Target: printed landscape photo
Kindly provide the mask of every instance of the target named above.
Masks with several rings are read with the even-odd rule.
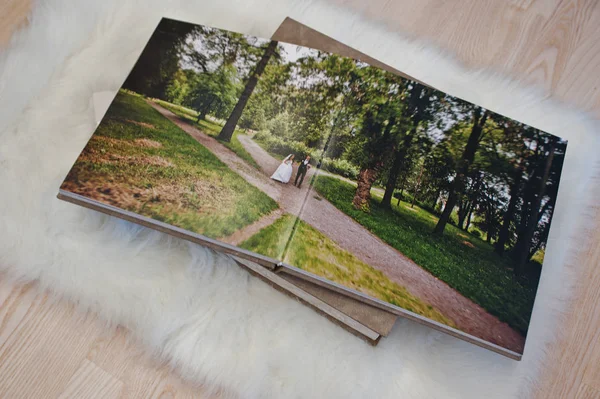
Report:
[[[299,46],[163,18],[108,111],[61,186],[63,190],[285,262],[290,265],[521,355],[523,350],[541,272],[567,143],[562,139],[434,89],[354,59]]]

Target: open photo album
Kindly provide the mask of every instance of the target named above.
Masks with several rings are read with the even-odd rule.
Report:
[[[307,47],[164,18],[158,25],[97,128],[60,187],[59,198],[144,225],[228,253],[293,282],[298,287],[316,286],[370,306],[373,311],[406,317],[518,360],[522,355],[541,272],[567,144],[565,140],[361,60]]]

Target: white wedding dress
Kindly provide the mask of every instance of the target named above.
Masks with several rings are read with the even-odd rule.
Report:
[[[273,179],[279,181],[283,183],[288,183],[290,179],[293,172],[292,159],[291,160],[292,155],[290,154],[284,159],[280,165],[276,170],[271,177]]]

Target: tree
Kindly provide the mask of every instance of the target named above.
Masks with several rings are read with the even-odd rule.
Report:
[[[396,126],[397,116],[394,105],[390,106],[390,100],[377,91],[382,88],[384,81],[379,81],[380,85],[374,85],[365,89],[370,92],[365,96],[372,97],[371,101],[364,105],[365,111],[362,117],[361,126],[357,133],[357,137],[353,141],[348,155],[350,159],[360,166],[356,190],[352,203],[355,209],[359,209],[365,212],[370,212],[371,189],[392,149],[393,138],[392,133]]]
[[[258,82],[259,77],[261,76],[271,58],[275,53],[278,42],[271,40],[261,58],[248,80],[244,89],[238,101],[221,131],[218,137],[221,140],[229,142],[230,141],[238,122],[247,103]]]
[[[128,89],[152,97],[162,97],[168,84],[173,76],[180,68],[180,56],[184,50],[187,38],[197,30],[198,26],[168,19],[163,19],[158,26],[143,50],[138,60],[122,86]]]
[[[190,36],[191,40],[186,41],[182,54],[182,63],[188,64],[201,73],[209,73],[223,67],[236,66],[239,76],[245,76],[250,64],[254,63],[259,56],[260,50],[253,44],[256,40],[235,32],[225,31],[219,29],[199,26]]]
[[[416,82],[407,81],[406,93],[407,99],[403,102],[404,106],[401,111],[401,116],[406,125],[406,130],[395,151],[392,165],[388,175],[385,192],[381,204],[384,207],[391,208],[391,200],[396,187],[398,177],[410,148],[413,144],[421,124],[427,123],[434,115],[435,109],[439,107],[440,103],[440,95],[434,90]]]
[[[459,201],[460,204],[458,212],[458,227],[463,230],[468,230],[468,224],[473,211],[477,205],[480,199],[482,193],[480,191],[483,184],[484,173],[480,170],[474,172],[470,179],[470,184],[463,194],[461,199]],[[465,227],[465,221],[467,221],[467,225]]]
[[[231,111],[235,103],[238,90],[238,84],[237,71],[232,65],[227,66],[223,66],[211,73],[202,73],[197,75],[189,94],[188,101],[192,108],[198,111],[198,116],[197,121],[205,119],[207,114],[212,114],[219,118],[225,118]]]
[[[521,222],[521,227],[518,240],[513,250],[513,257],[515,261],[515,266],[514,270],[516,275],[522,274],[524,266],[530,258],[530,249],[532,240],[539,223],[539,217],[540,207],[546,192],[548,180],[550,176],[553,161],[557,145],[557,138],[553,136],[548,138],[545,148],[541,149],[542,143],[542,139],[538,136],[536,152],[543,155],[543,161],[538,164],[534,170],[533,176],[530,180],[531,196],[529,211]]]
[[[482,179],[482,189],[476,205],[478,214],[483,216],[480,220],[476,220],[474,223],[477,227],[486,232],[486,241],[491,245],[492,239],[496,238],[499,227],[501,223],[501,217],[502,217],[499,186],[497,179],[493,176],[486,175]],[[467,223],[464,230],[468,230],[469,222],[471,219],[470,214],[467,218]],[[470,210],[473,211],[473,206]]]
[[[188,95],[189,89],[190,89],[187,76],[185,72],[180,69],[175,74],[166,86],[164,95],[166,100],[174,104],[182,105]]]
[[[452,212],[459,198],[464,191],[465,179],[469,172],[470,167],[473,162],[485,124],[490,113],[486,110],[482,111],[479,107],[475,106],[472,112],[472,128],[459,165],[458,170],[451,186],[447,202],[436,226],[433,233],[439,235],[443,234],[445,227],[449,220]]]
[[[449,190],[449,182],[455,172],[454,165],[455,161],[449,148],[447,139],[446,137],[432,147],[425,155],[424,165],[426,172],[423,184],[423,196],[428,204],[432,211],[435,211],[436,206],[441,195]]]
[[[336,99],[338,109],[334,111],[336,122],[331,125],[344,132],[349,126],[350,134],[346,143],[345,158],[359,168],[357,187],[352,203],[355,208],[368,212],[370,208],[370,189],[382,170],[392,148],[393,137],[397,129],[398,115],[398,102],[395,100],[400,93],[402,80],[398,76],[360,62],[331,55],[323,61],[325,74],[329,83],[329,92],[326,97]]]
[[[423,178],[424,166],[425,165],[421,164],[420,169],[417,180],[416,179],[415,186],[413,192],[413,199],[411,203],[411,208],[414,208],[415,203],[418,195],[421,188],[422,178]]]
[[[498,255],[502,256],[505,250],[506,245],[509,240],[510,229],[516,212],[518,203],[520,199],[521,185],[521,177],[516,175],[509,189],[509,194],[510,198],[506,210],[503,214],[502,219],[502,225],[498,234],[498,240],[496,241],[494,250]]]
[[[365,114],[361,132],[363,139],[363,148],[361,167],[357,181],[357,188],[352,203],[355,208],[366,212],[370,212],[370,190],[378,175],[382,167],[390,145],[390,133],[395,124],[395,120],[393,116],[388,120],[384,112],[380,110],[370,110]]]

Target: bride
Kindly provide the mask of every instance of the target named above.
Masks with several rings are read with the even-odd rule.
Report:
[[[273,179],[279,181],[283,183],[288,183],[291,177],[293,170],[293,163],[294,155],[290,154],[284,159],[280,165],[276,170],[271,177]]]

